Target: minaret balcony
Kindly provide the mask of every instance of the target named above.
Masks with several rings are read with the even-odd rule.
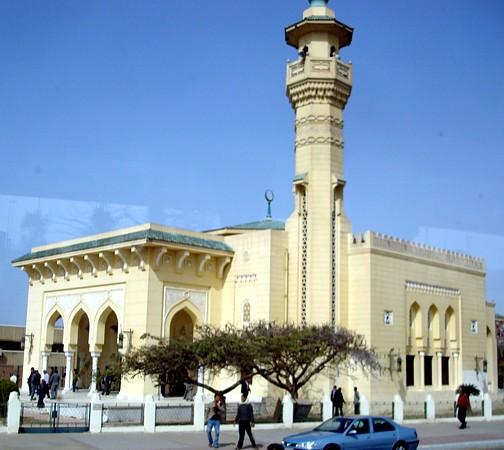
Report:
[[[337,80],[352,86],[352,64],[344,62],[335,58],[314,58],[306,57],[293,62],[289,63],[287,67],[287,85],[296,84],[306,79]]]

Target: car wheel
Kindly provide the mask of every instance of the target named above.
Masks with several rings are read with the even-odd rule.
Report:
[[[403,442],[398,442],[393,448],[393,450],[408,450],[408,449],[407,445]]]
[[[325,446],[323,450],[340,450],[340,447],[338,445],[334,444],[330,444],[326,446]]]

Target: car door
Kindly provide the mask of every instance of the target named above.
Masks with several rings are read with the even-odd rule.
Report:
[[[397,440],[397,433],[396,429],[393,424],[383,418],[375,417],[371,419],[372,425],[372,435],[371,440],[374,446],[372,448],[383,450],[388,450],[392,449],[393,445]]]
[[[369,418],[360,418],[355,420],[354,420],[349,428],[346,432],[346,437],[344,447],[345,449],[364,450],[370,449],[374,449],[370,441],[371,436],[370,429]]]

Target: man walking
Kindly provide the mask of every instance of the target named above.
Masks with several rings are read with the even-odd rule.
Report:
[[[343,416],[343,405],[345,402],[342,392],[341,387],[337,389],[336,396],[336,415],[339,416]]]
[[[219,446],[220,425],[225,421],[225,410],[223,401],[220,394],[216,393],[214,397],[214,401],[211,407],[207,417],[207,434],[209,445],[209,447],[218,448]],[[215,429],[215,437],[212,436],[212,430]]]
[[[470,407],[469,397],[461,386],[458,390],[459,396],[457,402],[457,417],[461,424],[458,429],[465,429],[467,426],[466,418],[467,414],[467,411]]]
[[[34,400],[35,396],[39,393],[38,392],[40,385],[41,380],[41,376],[38,370],[35,370],[33,374],[31,379],[32,389],[32,393],[30,399],[30,400]]]
[[[330,395],[330,397],[332,405],[332,415],[334,418],[337,414],[336,403],[337,387],[338,386],[334,385]]]
[[[57,398],[57,392],[60,380],[60,376],[57,369],[54,369],[51,374],[49,381],[51,395],[51,399],[53,399],[53,400]]]
[[[357,387],[354,387],[354,401],[353,399],[354,407],[354,414],[356,415],[360,415],[360,395],[358,391]]]
[[[238,424],[239,430],[239,439],[237,445],[235,449],[242,449],[244,440],[245,432],[246,432],[253,448],[257,449],[256,443],[253,436],[251,428],[255,426],[254,416],[253,409],[252,405],[247,401],[247,397],[243,394],[241,397],[241,402],[238,408],[237,413],[235,419],[235,424]]]

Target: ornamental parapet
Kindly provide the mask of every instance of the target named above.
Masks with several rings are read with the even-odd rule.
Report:
[[[306,58],[298,60],[287,65],[287,94],[294,109],[313,103],[327,103],[332,104],[342,109],[345,107],[351,92],[352,84],[352,68],[351,64],[347,64],[336,58],[314,58],[306,57]]]
[[[297,83],[305,79],[310,78],[331,80],[336,79],[351,86],[352,84],[352,64],[343,62],[339,59],[333,58],[312,58],[308,56],[305,58],[292,62],[287,65],[287,85]]]
[[[350,237],[350,247],[355,249],[360,248],[365,248],[371,251],[377,251],[399,255],[403,255],[407,257],[434,262],[483,274],[485,273],[485,264],[484,259],[471,256],[461,253],[426,245],[375,232],[371,231],[366,231],[368,232],[355,234]]]

